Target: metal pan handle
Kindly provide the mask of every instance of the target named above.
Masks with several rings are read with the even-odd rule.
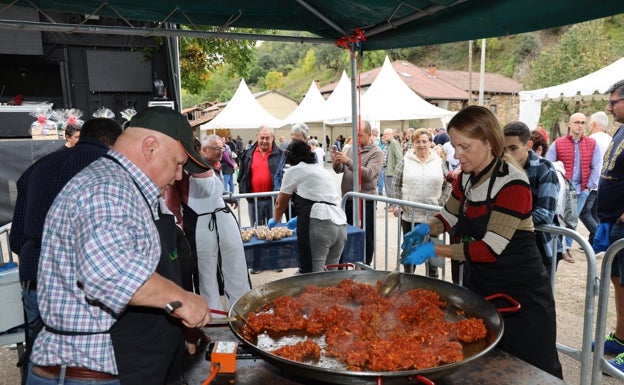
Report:
[[[348,270],[350,269],[355,270],[356,266],[352,263],[339,263],[337,264],[328,264],[324,266],[324,271],[329,271],[329,269],[335,268],[339,269],[344,268],[344,270]]]
[[[502,293],[498,293],[485,297],[486,300],[491,301],[494,299],[501,298],[505,300],[513,306],[503,307],[497,308],[498,313],[513,313],[519,311],[521,308],[521,304],[515,299],[509,295]]]

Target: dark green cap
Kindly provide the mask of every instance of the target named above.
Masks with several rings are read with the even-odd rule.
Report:
[[[160,106],[155,107],[150,107],[140,112],[134,116],[128,124],[130,127],[140,127],[160,132],[171,137],[179,142],[189,158],[184,167],[189,173],[201,173],[206,171],[209,167],[203,160],[203,159],[195,150],[193,145],[194,139],[192,129],[186,117],[171,108]]]

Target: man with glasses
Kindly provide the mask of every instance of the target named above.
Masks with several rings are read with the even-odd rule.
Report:
[[[283,152],[274,141],[274,133],[271,127],[264,125],[259,128],[257,135],[257,142],[248,150],[242,156],[239,172],[238,181],[240,193],[257,193],[275,191],[279,191],[281,184],[284,161]],[[273,205],[272,196],[247,199],[250,224],[252,226],[266,225],[268,221],[273,215]],[[254,263],[252,274],[260,273],[260,255],[254,250]]]
[[[600,157],[600,151],[594,139],[586,136],[584,132],[587,119],[583,113],[575,113],[570,116],[568,124],[569,131],[567,135],[556,139],[550,147],[545,157],[552,162],[561,161],[565,168],[566,176],[573,184],[577,192],[577,211],[581,213],[591,190],[597,189],[602,161]],[[598,225],[589,212],[579,218],[591,234],[595,232]],[[566,244],[562,259],[573,264],[574,260],[570,252],[572,238],[566,238]]]
[[[177,187],[168,189],[166,196],[167,205],[176,217],[176,222],[185,226],[185,230],[197,257],[200,294],[205,298],[211,309],[223,309],[220,293],[220,285],[225,298],[228,310],[237,298],[251,289],[242,240],[240,236],[238,222],[223,198],[224,191],[223,176],[220,169],[222,155],[225,150],[223,139],[216,135],[209,135],[202,141],[201,154],[211,169],[199,174],[185,174]]]
[[[605,165],[600,176],[597,201],[597,212],[600,222],[600,230],[606,229],[608,244],[624,237],[624,201],[621,196],[624,183],[624,80],[620,80],[608,89],[609,99],[606,112],[611,114],[616,122],[622,124],[613,135],[612,141],[607,149],[604,160]],[[624,252],[620,251],[613,260],[611,275],[611,280],[613,284],[615,293],[616,323],[615,330],[607,336],[604,345],[604,353],[618,355],[608,362],[620,371],[624,371],[624,310]],[[599,237],[599,231],[595,237]]]

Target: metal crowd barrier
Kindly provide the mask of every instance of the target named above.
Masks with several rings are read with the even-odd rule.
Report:
[[[561,227],[549,225],[536,226],[536,230],[549,233],[556,236],[561,236],[570,237],[580,245],[584,251],[587,263],[585,300],[584,305],[585,313],[583,319],[583,329],[581,350],[576,349],[557,342],[557,347],[558,351],[571,357],[581,363],[580,381],[579,385],[589,385],[592,372],[591,367],[592,351],[591,347],[592,341],[592,331],[594,316],[595,298],[598,294],[598,283],[596,263],[596,257],[592,247],[587,240],[576,231]],[[555,288],[554,283],[556,263],[552,263],[552,276],[553,293]],[[556,258],[556,250],[559,237],[555,237],[555,243],[553,253],[554,258]]]
[[[10,247],[9,235],[10,233],[12,223],[9,223],[0,227],[0,263],[7,262],[14,262],[12,253]],[[5,251],[8,256],[5,261]]]
[[[620,239],[612,244],[606,251],[602,262],[600,280],[599,294],[595,335],[595,349],[593,357],[591,385],[597,385],[601,384],[602,374],[604,372],[624,383],[624,373],[611,366],[603,356],[606,331],[606,323],[608,304],[610,299],[609,294],[612,262],[618,252],[624,249],[624,239]]]

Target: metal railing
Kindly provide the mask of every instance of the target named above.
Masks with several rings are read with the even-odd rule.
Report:
[[[11,251],[10,244],[9,236],[12,222],[7,224],[0,227],[0,263],[9,262],[14,262],[13,255]],[[5,252],[8,256],[5,261]]]
[[[611,272],[612,262],[618,252],[624,249],[624,239],[620,239],[612,244],[606,251],[602,262],[601,269],[597,315],[595,335],[595,349],[593,357],[591,385],[597,385],[601,384],[602,374],[604,372],[624,383],[624,373],[608,364],[607,360],[603,357],[606,328],[606,323],[611,277]]]

